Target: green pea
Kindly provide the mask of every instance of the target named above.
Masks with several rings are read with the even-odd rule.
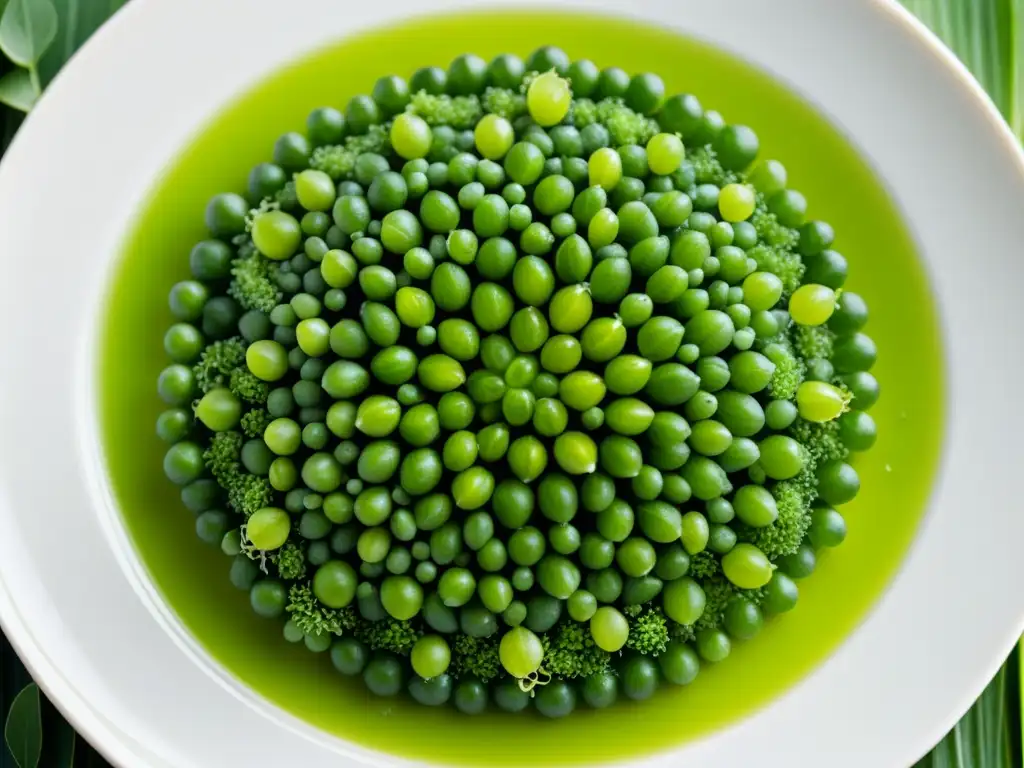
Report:
[[[447,312],[456,312],[462,309],[470,302],[471,290],[471,284],[469,276],[463,268],[457,264],[447,261],[436,266],[431,277],[430,292],[439,308]]]
[[[734,436],[743,437],[750,437],[756,434],[764,427],[765,421],[764,411],[758,401],[749,395],[730,390],[720,392],[717,397],[718,401],[717,417],[729,430]]]
[[[624,298],[629,290],[632,277],[632,268],[629,261],[624,258],[608,258],[598,262],[590,276],[590,289],[593,300],[605,304],[615,304]]]
[[[512,296],[506,289],[495,283],[481,283],[474,290],[472,295],[471,308],[474,320],[481,330],[492,333],[504,328],[508,323],[513,313],[514,303]]]
[[[564,240],[556,252],[555,259],[555,271],[562,283],[576,283],[584,281],[590,273],[593,262],[593,254],[585,239],[574,233]]]
[[[630,438],[620,435],[611,435],[602,440],[599,450],[601,467],[605,472],[614,477],[627,479],[634,477],[638,474],[643,463],[643,454],[638,444]]]
[[[434,450],[426,448],[421,448],[407,453],[401,463],[400,472],[400,482],[403,489],[413,496],[423,495],[432,490],[440,480],[443,469],[443,465],[439,454]]]
[[[796,605],[799,595],[799,591],[795,582],[787,575],[780,570],[775,570],[769,582],[764,588],[764,599],[761,605],[764,611],[769,615],[777,615],[789,611]]]
[[[511,318],[509,331],[512,342],[520,352],[529,353],[540,349],[548,338],[549,332],[548,322],[543,313],[534,307],[526,307],[517,311]]]
[[[420,403],[409,408],[402,417],[398,428],[403,439],[408,443],[417,447],[427,446],[437,439],[440,434],[440,428],[439,417],[436,409],[428,403]]]
[[[579,558],[582,565],[589,570],[593,571],[608,568],[614,560],[615,547],[613,543],[599,534],[590,531],[584,536],[579,549]]]
[[[448,469],[458,472],[469,468],[475,462],[478,452],[476,436],[470,432],[461,430],[449,436],[445,443],[442,454],[443,462]]]
[[[660,405],[669,406],[677,406],[686,402],[700,389],[701,379],[685,365],[677,363],[665,363],[653,369],[647,382],[644,387],[644,392],[653,400]]]
[[[606,385],[601,377],[589,371],[575,371],[562,378],[559,387],[559,395],[562,401],[569,407],[582,412],[599,404],[604,398],[606,391]]]
[[[554,454],[557,462],[562,469],[572,475],[579,475],[592,473],[596,469],[597,463],[597,446],[591,438],[583,433],[573,431],[560,434],[556,439],[554,445]]]
[[[726,427],[718,421],[707,419],[693,424],[689,443],[694,450],[705,456],[718,456],[728,448],[732,441],[732,435]]]
[[[537,580],[542,589],[554,598],[561,600],[566,600],[579,588],[581,577],[579,569],[572,561],[562,556],[549,554],[544,556],[537,565]]]
[[[590,319],[593,311],[593,303],[588,288],[581,284],[564,287],[555,293],[551,300],[548,311],[551,326],[560,333],[575,333],[583,328]]]
[[[581,345],[583,354],[586,358],[595,362],[606,362],[617,356],[625,346],[627,334],[625,326],[619,318],[604,317],[595,319],[588,323],[581,335]]]
[[[729,362],[730,374],[730,380],[734,388],[750,395],[759,392],[769,385],[776,366],[768,358],[758,352],[750,351],[743,351],[733,356]]]
[[[734,438],[727,449],[717,457],[717,462],[727,472],[737,472],[750,467],[760,459],[760,451],[757,443],[748,438]]]
[[[609,507],[615,498],[615,483],[610,476],[600,473],[596,473],[588,476],[584,481],[581,488],[581,497],[584,508],[593,513],[598,513]]]
[[[540,356],[541,365],[547,370],[557,374],[563,374],[572,371],[580,362],[582,358],[582,347],[575,337],[567,335],[558,335],[549,338],[544,344]]]
[[[650,278],[668,262],[670,251],[670,240],[664,236],[652,236],[644,239],[632,246],[629,251],[629,263],[634,273],[645,278]]]
[[[623,500],[616,499],[607,507],[598,513],[597,526],[599,533],[606,539],[613,542],[623,542],[632,531],[635,519],[633,509]]]
[[[666,586],[662,594],[664,611],[669,618],[680,624],[689,626],[695,623],[703,614],[706,604],[706,595],[698,583],[691,578],[683,577],[670,582]]]
[[[507,426],[503,424],[493,424],[484,428],[478,433],[477,438],[479,449],[479,456],[482,460],[490,462],[498,461],[506,454],[510,441],[510,435]]]
[[[766,585],[771,579],[774,567],[761,550],[753,545],[746,543],[739,543],[722,558],[722,566],[724,574],[733,584],[742,589],[757,589]]]
[[[537,529],[531,526],[527,526],[516,531],[509,537],[509,554],[514,563],[527,567],[535,565],[544,555],[546,544],[543,534]],[[522,588],[526,580],[524,575],[517,579]],[[528,590],[532,584],[532,579],[529,584],[524,586]],[[523,573],[531,573],[527,568]]]
[[[650,501],[639,505],[637,509],[637,520],[646,537],[652,541],[660,543],[670,543],[682,537],[682,516],[676,508],[666,502]]]
[[[515,358],[517,353],[514,346],[508,338],[499,334],[492,334],[482,341],[480,356],[485,368],[496,373],[503,374]]]
[[[527,435],[514,440],[509,447],[507,456],[510,469],[521,480],[528,483],[540,476],[544,471],[547,465],[547,451],[543,443],[533,436]]]
[[[494,477],[488,470],[482,467],[472,467],[459,473],[452,482],[451,490],[456,506],[462,509],[472,510],[480,508],[490,499],[495,487]]]
[[[587,590],[593,594],[599,603],[613,603],[618,600],[621,595],[623,587],[622,577],[616,569],[607,568],[602,570],[590,573],[587,578],[586,585]]]
[[[625,397],[614,400],[605,407],[605,421],[612,430],[623,435],[634,436],[643,433],[651,424],[655,415],[654,411],[647,403],[635,398]]]
[[[840,461],[831,461],[819,467],[817,474],[819,495],[823,501],[833,506],[837,506],[852,501],[858,493],[860,488],[860,481],[855,469],[847,463]]]
[[[418,379],[429,390],[442,393],[451,391],[459,387],[466,382],[466,374],[461,364],[456,360],[446,355],[436,354],[427,357],[420,361],[417,370]]]
[[[801,472],[804,466],[804,451],[798,442],[788,436],[780,435],[772,435],[759,442],[760,464],[766,475],[774,479],[783,480],[794,477]]]
[[[453,431],[467,428],[472,422],[475,410],[472,400],[463,392],[450,392],[443,394],[438,402],[437,409],[440,426],[446,430]]]
[[[650,542],[642,538],[635,537],[626,539],[619,547],[616,552],[616,563],[625,575],[638,578],[645,576],[653,569],[656,561],[656,553]]]
[[[609,362],[605,368],[604,375],[604,381],[609,391],[619,395],[631,395],[643,389],[649,381],[652,370],[652,363],[645,358],[635,355],[626,354],[617,357]]]

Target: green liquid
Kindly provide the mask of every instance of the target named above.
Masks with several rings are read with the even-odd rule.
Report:
[[[867,614],[894,576],[923,517],[940,450],[943,411],[942,358],[936,310],[910,235],[878,178],[842,135],[805,102],[758,70],[715,49],[676,35],[607,18],[541,14],[506,14],[433,18],[362,36],[317,53],[256,86],[214,118],[176,158],[143,202],[112,284],[98,371],[106,458],[112,484],[134,543],[152,578],[180,619],[218,662],[269,701],[331,734],[393,754],[445,763],[518,765],[538,758],[549,764],[625,759],[673,747],[727,725],[764,706],[826,659]],[[881,434],[875,448],[857,464],[863,489],[855,503],[843,508],[850,532],[842,548],[821,558],[816,573],[802,584],[797,610],[771,624],[752,642],[739,645],[724,664],[704,669],[695,684],[686,688],[664,688],[652,701],[593,712],[584,707],[563,722],[497,713],[469,719],[450,708],[430,709],[402,700],[378,700],[366,693],[361,682],[341,679],[326,660],[282,640],[280,621],[259,620],[228,580],[229,559],[195,539],[193,520],[161,473],[163,448],[152,427],[160,410],[154,382],[165,363],[160,338],[171,320],[165,298],[172,283],[187,276],[187,252],[204,235],[203,208],[209,196],[224,190],[243,190],[249,167],[268,159],[276,136],[302,127],[309,110],[327,103],[341,107],[351,95],[369,92],[376,76],[392,72],[408,76],[419,65],[443,65],[468,47],[485,58],[510,50],[525,55],[543,41],[560,45],[573,57],[662,75],[668,93],[689,92],[733,122],[750,124],[761,136],[761,156],[782,160],[789,172],[790,186],[807,194],[811,216],[832,222],[838,234],[836,246],[851,262],[850,288],[864,295],[873,311],[868,329],[881,350],[875,372],[884,394],[872,412]]]

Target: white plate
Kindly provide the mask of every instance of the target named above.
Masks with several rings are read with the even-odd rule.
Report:
[[[316,0],[133,0],[73,61],[32,114],[0,167],[0,252],[4,265],[0,455],[0,611],[5,631],[48,694],[111,761],[122,766],[217,767],[242,765],[327,766],[398,763],[326,736],[268,705],[222,675],[159,605],[126,541],[99,468],[92,385],[96,312],[108,268],[137,201],[173,153],[227,100],[255,79],[320,44],[424,9],[412,0],[353,3]],[[1024,267],[1017,252],[1024,239],[1024,162],[1014,138],[962,66],[904,12],[889,4],[859,0],[632,0],[630,14],[696,35],[742,55],[790,83],[840,124],[878,169],[914,228],[927,260],[944,319],[949,407],[944,467],[929,516],[900,574],[874,612],[831,659],[774,704],[722,733],[635,765],[760,766],[905,767],[942,736],[995,672],[1018,635],[1024,610],[1024,519],[1018,508],[1024,410],[1020,406],[1021,365],[1013,323],[1019,313]],[[563,0],[560,6],[622,12],[615,0]],[[432,4],[431,10],[529,3],[463,0]]]

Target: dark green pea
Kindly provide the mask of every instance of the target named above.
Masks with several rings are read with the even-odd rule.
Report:
[[[610,476],[600,473],[594,473],[587,476],[583,483],[580,496],[584,508],[590,512],[597,513],[607,509],[615,499],[615,483]]]
[[[869,410],[878,400],[880,393],[879,384],[873,375],[864,371],[854,372],[839,377],[841,382],[853,395],[852,406],[863,411]]]
[[[813,509],[811,515],[811,524],[808,532],[810,544],[816,548],[833,547],[838,546],[845,540],[847,529],[845,521],[840,513],[830,507],[821,506]]]
[[[661,593],[663,586],[663,581],[655,576],[648,575],[641,577],[629,577],[625,582],[622,596],[623,604],[627,606],[634,605],[641,605],[651,602]]]
[[[586,589],[601,603],[610,604],[616,602],[621,595],[623,588],[623,582],[620,573],[611,567],[602,570],[592,572],[587,576]]]
[[[696,679],[700,669],[700,663],[698,655],[686,644],[676,641],[671,641],[665,651],[658,656],[658,664],[665,679],[675,685],[688,685]]]
[[[671,581],[685,576],[689,569],[690,559],[685,550],[678,544],[671,544],[658,553],[654,571],[656,577],[663,581]]]
[[[405,675],[403,665],[396,656],[389,654],[373,658],[367,663],[363,672],[363,679],[366,686],[372,693],[378,696],[388,697],[396,695],[402,690]]]
[[[481,714],[486,710],[488,701],[488,687],[480,681],[472,678],[467,678],[460,681],[455,690],[454,699],[455,706],[461,713],[469,715]]]
[[[655,402],[664,406],[678,406],[690,399],[698,390],[701,384],[700,378],[687,367],[678,363],[665,363],[653,369],[647,382],[644,387],[644,392]]]
[[[438,67],[425,67],[420,69],[416,70],[410,80],[409,87],[411,93],[416,93],[422,90],[429,94],[437,95],[444,94],[447,82],[447,73],[442,69]]]
[[[819,467],[817,471],[818,487],[818,492],[821,499],[832,506],[836,506],[850,502],[856,497],[860,488],[860,481],[855,469],[847,463],[840,461],[831,461]]]
[[[582,565],[589,570],[599,570],[610,567],[614,560],[615,546],[611,541],[594,532],[589,532],[582,539],[579,550],[579,558]]]
[[[255,166],[249,174],[247,182],[247,198],[252,205],[256,205],[265,198],[271,197],[285,186],[288,176],[280,166],[270,163],[262,163]]]
[[[537,595],[529,600],[527,607],[527,617],[523,623],[525,627],[536,633],[546,632],[556,625],[561,617],[563,602],[549,595]]]
[[[472,54],[463,54],[452,61],[447,73],[447,91],[453,95],[464,95],[477,94],[482,92],[487,79],[488,65],[481,58]]]
[[[428,706],[440,706],[446,703],[451,698],[453,685],[452,679],[448,674],[444,673],[426,680],[415,675],[410,681],[408,685],[409,694],[417,703]]]
[[[635,700],[644,700],[650,698],[656,692],[659,681],[658,665],[654,661],[642,655],[629,657],[623,666],[621,674],[621,682],[622,692],[629,698]]]
[[[720,466],[727,472],[737,472],[750,467],[757,462],[760,457],[760,450],[757,443],[746,437],[734,437],[727,448],[716,459]]]
[[[670,251],[670,240],[664,236],[651,236],[638,241],[629,251],[629,261],[633,271],[643,277],[650,277],[667,263]]]
[[[418,360],[415,354],[410,349],[400,346],[392,346],[378,352],[371,361],[370,368],[375,378],[382,383],[394,386],[403,384],[411,380],[415,374]],[[340,325],[352,321],[341,321]]]
[[[452,634],[458,631],[458,618],[456,613],[453,609],[446,606],[436,592],[432,592],[425,598],[421,613],[426,624],[435,631],[445,634]]]
[[[707,548],[717,554],[726,554],[734,548],[737,542],[737,536],[735,532],[732,528],[726,525],[711,525],[709,533]]]
[[[769,615],[777,615],[791,610],[797,602],[799,593],[797,586],[791,578],[780,570],[776,570],[773,574],[771,579],[764,589],[764,598],[761,604],[762,609]]]
[[[765,414],[759,402],[751,396],[737,391],[730,390],[718,392],[718,409],[716,415],[719,421],[726,426],[733,435],[739,437],[750,437],[758,433],[765,426]]]
[[[346,106],[345,113],[346,124],[349,132],[357,135],[366,133],[370,126],[381,122],[382,118],[381,111],[377,104],[369,95],[358,95],[349,100]],[[357,175],[357,181],[364,185],[369,183],[365,176]]]
[[[842,287],[847,278],[848,272],[847,260],[839,253],[831,249],[825,250],[814,256],[804,258],[806,268],[803,281],[807,283],[821,284],[837,290]]]
[[[593,300],[600,303],[614,304],[620,301],[628,293],[632,276],[632,267],[627,259],[613,258],[599,261],[594,268],[590,278],[590,290]]]
[[[375,483],[383,483],[390,479],[398,468],[401,454],[398,444],[392,441],[380,440],[368,444],[360,454],[357,464],[357,471],[360,478],[366,482]]]
[[[431,277],[431,285],[430,292],[438,307],[447,312],[455,312],[460,310],[470,302],[471,284],[469,276],[460,265],[450,262],[443,262],[436,267]]]
[[[795,553],[779,559],[778,566],[784,574],[792,579],[801,579],[810,576],[816,567],[816,556],[813,549],[806,544],[802,544]]]
[[[254,612],[262,618],[276,618],[283,615],[287,598],[287,591],[283,583],[275,579],[264,579],[255,583],[250,590],[250,603]]]
[[[527,708],[532,700],[530,694],[521,690],[517,680],[507,680],[499,683],[494,687],[493,692],[495,704],[503,711],[513,713],[521,712]]]
[[[759,146],[758,136],[749,127],[741,125],[730,125],[723,128],[714,141],[713,145],[719,161],[726,170],[739,171],[745,170],[753,162],[757,155]]]
[[[681,474],[689,485],[694,497],[703,500],[713,499],[731,490],[731,485],[725,472],[715,461],[701,456],[693,456],[683,466]]]
[[[614,704],[618,697],[619,679],[615,674],[609,671],[592,674],[584,680],[580,692],[585,702],[591,707],[598,709],[606,708]]]
[[[568,716],[574,711],[576,704],[576,692],[572,685],[563,681],[555,680],[548,684],[538,687],[534,700],[537,711],[543,716],[553,719],[557,719]]]
[[[634,512],[627,502],[616,498],[608,507],[598,513],[597,520],[597,529],[604,538],[616,543],[624,541],[633,530],[634,522]]]
[[[712,663],[717,663],[727,658],[731,651],[731,642],[728,635],[724,631],[717,629],[704,629],[697,633],[696,644],[698,653],[703,660]]]

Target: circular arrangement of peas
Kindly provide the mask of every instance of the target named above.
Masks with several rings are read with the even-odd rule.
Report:
[[[546,46],[526,58],[459,56],[446,71],[435,67],[380,79],[370,95],[312,112],[305,132],[281,136],[270,161],[252,169],[246,194],[217,194],[205,210],[210,235],[189,254],[192,279],[173,285],[169,302],[176,321],[163,340],[172,363],[160,374],[158,435],[170,444],[163,469],[196,517],[197,535],[232,558],[230,577],[260,616],[284,620],[284,638],[329,655],[335,667],[384,697],[406,691],[422,705],[452,703],[463,712],[534,709],[549,717],[652,695],[660,684],[684,685],[798,601],[797,581],[813,572],[817,550],[841,544],[847,528],[837,507],[855,498],[860,482],[847,456],[873,446],[876,427],[867,412],[878,396],[864,300],[842,289],[848,270],[828,224],[806,218],[806,203],[777,161],[758,159],[758,136],[684,95],[666,97],[660,77],[599,68]]]

